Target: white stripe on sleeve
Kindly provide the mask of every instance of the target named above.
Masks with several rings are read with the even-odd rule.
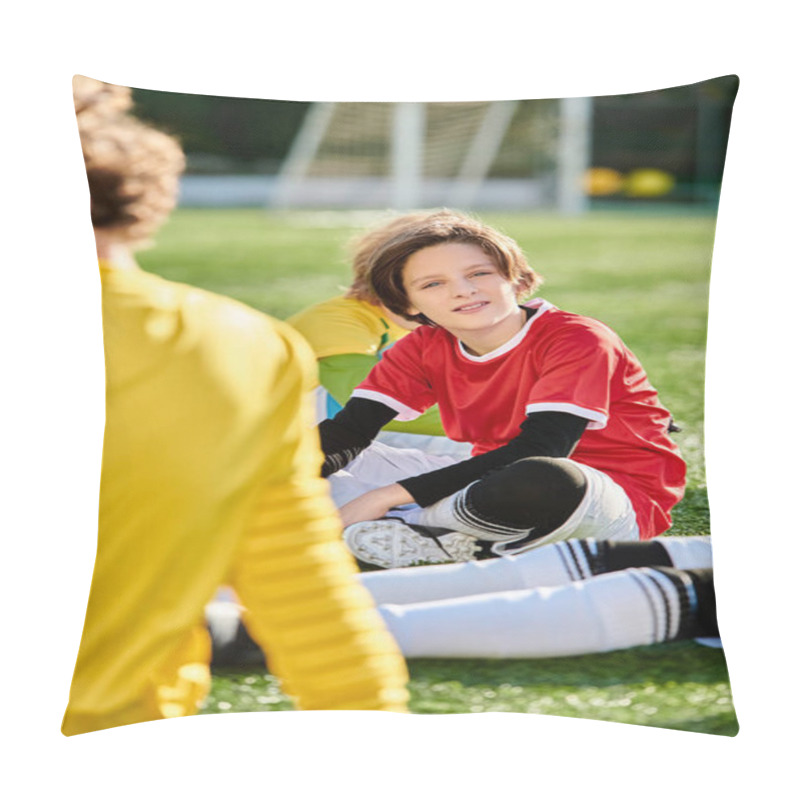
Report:
[[[567,413],[587,419],[589,422],[586,429],[593,430],[598,430],[606,427],[608,420],[607,415],[569,403],[533,403],[526,406],[525,411],[527,415],[538,412],[551,411]]]
[[[404,404],[392,397],[375,391],[363,389],[355,389],[352,393],[351,397],[357,397],[378,402],[398,412],[397,421],[409,421],[418,418],[422,412],[416,410]]]

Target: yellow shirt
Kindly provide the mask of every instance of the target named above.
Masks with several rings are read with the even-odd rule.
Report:
[[[314,362],[306,344],[289,327],[234,301],[142,272],[101,267],[107,393],[97,555],[83,634],[62,730],[66,735],[194,712],[208,691],[210,644],[204,623],[204,608],[220,585],[232,586],[246,610],[247,630],[267,653],[270,667],[300,708],[407,710],[406,666],[365,589],[354,579],[357,569],[341,541],[338,519],[319,473],[321,457],[305,399],[313,382]]]
[[[361,300],[345,297],[335,297],[304,309],[286,320],[308,341],[318,360],[318,387],[315,398],[318,408],[317,418],[333,417],[340,410],[357,386],[365,379],[384,351],[409,332],[389,318],[381,308]],[[444,433],[437,407],[433,407],[414,420],[407,422],[391,421],[384,430],[442,438]],[[423,440],[416,439],[407,441],[403,446],[424,448]]]
[[[287,322],[300,332],[309,343],[318,359],[337,355],[352,354],[379,356],[383,349],[397,341],[409,332],[388,318],[379,307],[355,298],[336,297],[311,306],[290,317]]]

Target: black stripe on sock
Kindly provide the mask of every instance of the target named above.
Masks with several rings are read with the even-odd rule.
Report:
[[[679,616],[677,633],[670,639],[675,640],[694,638],[701,635],[698,631],[700,630],[698,613],[699,609],[698,593],[691,575],[686,571],[676,569],[672,567],[653,567],[653,570],[660,573],[668,578],[677,591],[679,600]]]
[[[656,643],[664,640],[669,632],[669,604],[663,589],[651,575],[647,575],[646,570],[631,570],[628,574],[639,584],[646,598],[651,612],[653,636],[652,643]],[[667,627],[663,636],[659,636],[659,629],[661,625],[661,618],[652,596],[646,585],[648,583],[654,585],[666,608]]]
[[[559,542],[554,545],[561,561],[565,571],[572,581],[580,580],[585,577],[578,563],[570,541]]]
[[[576,566],[581,574],[581,578],[587,578],[594,574],[592,570],[592,563],[596,554],[597,546],[596,540],[592,539],[583,539],[569,542],[575,560]]]
[[[580,545],[587,561],[592,575],[602,574],[610,571],[607,566],[607,560],[606,556],[609,546],[608,542],[601,540],[589,539],[591,540],[580,540]]]

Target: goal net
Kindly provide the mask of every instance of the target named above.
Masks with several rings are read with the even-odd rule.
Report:
[[[585,204],[582,179],[588,165],[590,146],[590,100],[582,98],[563,100],[539,100],[435,103],[312,103],[279,173],[270,205],[279,208],[393,208],[398,210],[431,207],[518,209],[529,208],[552,208],[567,212],[580,212]]]

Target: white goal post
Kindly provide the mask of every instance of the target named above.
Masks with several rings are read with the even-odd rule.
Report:
[[[273,208],[391,208],[401,211],[416,208],[447,206],[455,208],[550,208],[565,214],[580,214],[587,206],[582,179],[591,162],[591,98],[570,98],[562,100],[504,101],[454,103],[312,103],[278,175],[269,205]]]

